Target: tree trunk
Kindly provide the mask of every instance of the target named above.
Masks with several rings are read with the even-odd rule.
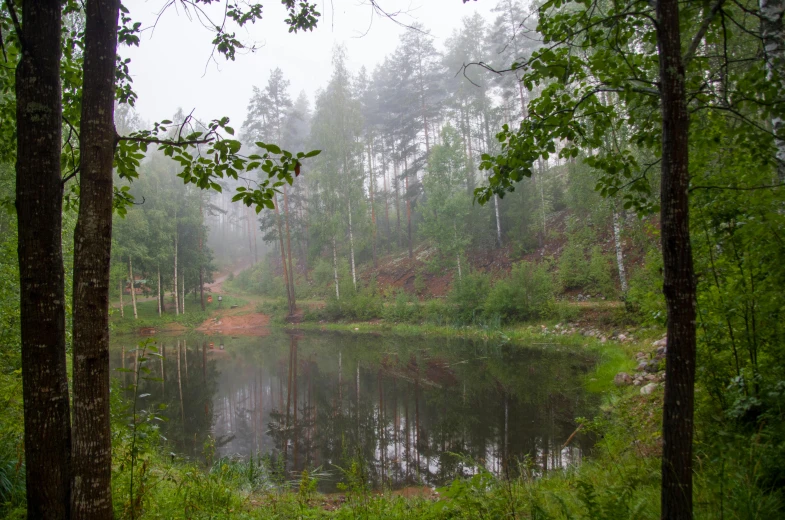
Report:
[[[160,318],[162,312],[165,312],[164,294],[161,287],[160,263],[157,268],[158,290],[158,313]]]
[[[66,367],[64,277],[61,237],[63,188],[60,165],[62,111],[60,77],[61,2],[57,1],[27,0],[22,5],[24,46],[16,72],[17,130],[16,197],[18,231],[18,257],[20,276],[20,310],[26,476],[27,518],[32,519],[67,519],[69,514],[71,466],[71,435],[68,384]]]
[[[291,293],[292,302],[291,303],[293,315],[296,310],[296,295],[294,279],[294,272],[293,268],[291,244],[289,220],[289,208],[287,190],[285,185],[283,190],[284,200],[284,213],[286,237],[288,264],[288,276]]]
[[[390,251],[391,239],[391,230],[389,212],[389,193],[387,179],[387,162],[386,160],[384,143],[382,143],[382,162],[383,184],[384,193],[385,213],[386,230],[388,251]]]
[[[287,294],[288,307],[290,315],[294,314],[293,292],[289,282],[289,276],[287,267],[285,251],[283,239],[283,233],[280,218],[280,212],[278,206],[279,206],[276,195],[273,199],[274,207],[276,215],[276,220],[281,254],[281,258],[283,273]]]
[[[181,307],[182,313],[184,316],[185,312],[185,297],[186,293],[185,286],[185,281],[184,272],[182,276],[181,291],[182,296],[181,299]]]
[[[349,199],[348,204],[349,227],[348,229],[349,233],[350,247],[350,253],[351,267],[352,279],[355,292],[357,291],[356,271],[355,266],[355,260],[353,239],[352,222],[352,211],[351,202]]]
[[[250,207],[246,207],[245,214],[246,212],[245,225],[245,229],[246,227],[249,249],[249,256],[252,266],[255,265],[255,258],[254,254],[253,241],[251,231],[251,226]]]
[[[174,264],[173,287],[174,303],[175,305],[176,313],[179,317],[180,311],[179,299],[178,292],[178,275],[177,271],[178,257],[178,232],[175,224],[174,251]],[[176,221],[176,215],[175,218]]]
[[[200,219],[201,219],[199,235],[199,279],[200,301],[201,309],[204,313],[205,309],[206,311],[204,293],[204,271],[203,258],[204,224],[203,201],[202,195],[200,193]],[[159,308],[159,317],[160,315],[160,306]]]
[[[688,140],[689,122],[685,91],[684,68],[682,63],[679,18],[679,5],[677,0],[659,0],[656,5],[661,94],[662,128],[661,233],[664,267],[663,289],[667,308],[667,335],[666,375],[663,411],[663,433],[661,518],[671,520],[687,520],[692,518],[692,451],[696,349],[695,322],[696,313],[695,304],[696,291],[689,232],[688,203]]]
[[[408,174],[408,167],[405,159],[404,161],[405,195],[406,210],[407,222],[408,246],[409,258],[412,259],[413,257],[412,229],[411,214],[411,209],[409,189]]]
[[[761,27],[761,37],[763,41],[764,53],[768,78],[771,80],[776,78],[779,82],[780,91],[785,90],[785,24],[783,24],[783,15],[785,11],[785,0],[759,0]],[[785,139],[778,137],[775,140],[777,165],[776,165],[779,182],[785,182]],[[785,133],[785,120],[777,115],[771,118],[772,131],[780,137]]]
[[[501,248],[503,244],[502,241],[502,235],[500,219],[499,204],[498,200],[499,200],[498,196],[494,194],[494,206],[496,227],[496,231],[497,247]]]
[[[397,159],[394,159],[393,162],[394,169],[395,191],[395,208],[397,221],[396,226],[396,235],[399,248],[402,244],[401,239],[401,229],[400,206],[400,181],[398,163]]]
[[[86,8],[85,50],[80,138],[81,163],[79,212],[75,233],[73,310],[73,385],[74,404],[73,427],[74,431],[73,454],[74,468],[71,510],[71,517],[75,519],[113,519],[111,480],[112,465],[109,390],[109,355],[108,308],[113,196],[112,175],[115,140],[114,114],[117,31],[120,6],[120,0],[88,0]]]
[[[624,259],[621,238],[621,220],[619,214],[614,207],[613,212],[613,226],[614,240],[618,270],[621,288],[623,293],[626,294],[628,289],[626,274],[624,264]]]
[[[120,309],[121,317],[125,318],[124,317],[124,304],[123,300],[124,284],[122,278],[120,281]],[[159,317],[160,315],[160,305],[159,307]]]
[[[333,258],[334,276],[336,296],[336,299],[340,299],[339,285],[337,267],[337,262],[336,243],[334,235],[332,240],[333,250]]]
[[[462,280],[462,273],[460,257],[460,251],[458,246],[457,233],[457,226],[454,220],[454,233],[456,248],[456,253],[457,269],[459,282],[463,281]]]
[[[376,246],[376,237],[377,233],[376,224],[376,219],[374,201],[374,190],[375,178],[373,166],[372,144],[369,141],[368,146],[369,174],[369,188],[371,211],[372,237],[372,256],[374,267],[378,267],[377,251]]]
[[[131,282],[131,294],[132,306],[135,320],[138,319],[138,313],[136,301],[135,288],[135,281],[132,268],[132,261],[129,255],[129,275]]]

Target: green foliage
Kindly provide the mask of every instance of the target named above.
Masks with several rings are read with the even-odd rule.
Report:
[[[577,289],[585,287],[589,281],[588,275],[589,269],[589,260],[582,245],[576,241],[570,240],[563,248],[559,261],[558,275],[561,286],[565,289]]]
[[[633,270],[629,283],[629,289],[626,299],[627,306],[634,312],[638,314],[645,323],[664,325],[666,318],[665,300],[662,291],[662,254],[654,248],[646,256],[643,266]]]
[[[484,305],[484,311],[487,316],[499,315],[504,322],[523,321],[543,317],[554,297],[552,277],[546,264],[533,264],[526,262],[521,262],[514,265],[509,276],[496,281],[489,292]]]
[[[369,290],[365,289],[361,289],[357,292],[351,291],[344,292],[340,300],[333,297],[328,298],[323,314],[327,319],[334,320],[360,320],[364,321],[382,317],[383,311],[383,303],[380,297]]]
[[[490,276],[481,272],[472,272],[464,275],[462,279],[457,281],[454,285],[448,297],[448,301],[452,306],[452,315],[455,321],[464,324],[472,323],[477,318],[482,317],[485,301],[490,289]]]
[[[384,309],[383,318],[388,321],[398,323],[407,323],[418,322],[420,317],[420,307],[418,299],[404,291],[400,291],[395,294],[393,301],[388,304]]]

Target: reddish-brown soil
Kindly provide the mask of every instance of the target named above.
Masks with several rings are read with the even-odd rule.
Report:
[[[237,312],[242,311],[242,314],[220,314],[205,321],[197,330],[209,335],[218,334],[224,334],[254,336],[262,336],[268,334],[269,316],[254,312],[253,313],[249,306],[234,310]]]
[[[407,251],[394,255],[380,256],[377,268],[366,267],[359,272],[360,278],[367,282],[375,276],[378,289],[384,293],[402,290],[425,299],[446,296],[450,290],[456,271],[454,263],[447,262],[444,266],[433,271],[429,266],[437,259],[438,250],[426,244],[420,244],[413,252],[413,258],[409,259]],[[524,253],[510,244],[502,248],[476,250],[467,253],[469,266],[464,266],[465,271],[472,270],[491,274],[494,279],[509,272],[513,264],[520,261],[537,263],[547,259],[558,260],[568,240],[567,230],[570,213],[565,210],[553,213],[547,220],[548,238],[541,246]],[[623,246],[628,276],[634,267],[642,265],[642,251],[635,247],[630,240],[624,240]],[[606,255],[615,258],[612,228],[609,221],[606,226],[598,230],[598,244]]]

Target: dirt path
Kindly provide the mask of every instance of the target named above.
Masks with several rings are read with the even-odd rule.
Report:
[[[216,292],[220,293],[223,289],[222,285],[224,281],[228,278],[229,274],[237,275],[238,274],[249,267],[250,265],[247,261],[232,268],[229,273],[227,273],[217,276],[213,282],[205,285],[205,290],[211,292]]]
[[[258,302],[252,300],[244,305],[235,309],[227,308],[215,310],[213,316],[200,325],[196,330],[209,335],[221,335],[266,336],[269,332],[268,328],[270,317],[266,315],[256,312],[255,308]],[[214,282],[205,285],[205,289],[213,293],[224,294],[231,294],[223,290],[223,283],[228,277],[230,273],[217,276]],[[248,262],[234,267],[230,272],[236,275],[248,267]],[[242,299],[248,299],[243,294]]]

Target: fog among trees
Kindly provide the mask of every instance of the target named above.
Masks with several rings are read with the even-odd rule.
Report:
[[[785,510],[783,387],[785,219],[785,1],[647,2],[494,0],[489,17],[472,11],[442,39],[411,10],[372,0],[366,5],[374,24],[393,24],[399,31],[397,45],[372,65],[356,66],[346,44],[332,46],[329,77],[314,73],[312,93],[291,87],[304,64],[288,61],[254,75],[241,121],[180,105],[160,121],[147,121],[136,108],[135,73],[146,66],[122,57],[148,31],[119,0],[6,2],[0,6],[0,390],[6,409],[0,422],[0,511],[11,518],[404,518],[776,518]],[[179,9],[212,46],[207,65],[238,61],[259,48],[243,39],[254,24],[273,24],[259,4],[189,0],[161,3],[159,14]],[[295,39],[324,25],[324,5],[283,0],[284,27]],[[528,433],[520,410],[535,410],[544,444]],[[480,412],[466,405],[469,391],[500,403]],[[317,493],[319,479],[335,482],[341,499]],[[302,446],[318,447],[330,460],[302,459]],[[202,370],[202,385],[189,381],[188,368]],[[289,334],[289,350],[266,338]],[[385,337],[355,344],[353,334]],[[458,11],[467,2],[450,1],[443,8]],[[415,336],[422,348],[399,347]],[[356,370],[344,377],[344,355]],[[548,377],[547,393],[532,383]]]

